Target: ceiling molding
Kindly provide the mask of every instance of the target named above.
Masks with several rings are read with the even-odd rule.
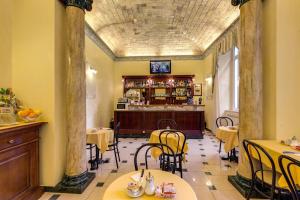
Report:
[[[89,37],[99,48],[103,50],[105,54],[109,56],[112,60],[116,60],[116,56],[114,54],[111,50],[105,43],[95,32],[86,21],[85,23],[85,35]]]
[[[203,58],[202,56],[198,55],[178,55],[176,56],[138,56],[120,57],[116,57],[115,61],[141,61],[158,60],[202,60]]]

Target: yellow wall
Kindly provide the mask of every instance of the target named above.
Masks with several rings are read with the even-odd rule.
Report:
[[[298,122],[300,110],[300,91],[298,87],[300,84],[299,73],[300,75],[300,45],[300,25],[299,21],[300,17],[300,13],[298,10],[300,7],[300,2],[297,0],[288,0],[284,1],[280,0],[266,0],[264,3],[263,44],[264,89],[264,133],[265,138],[277,139],[279,140],[286,139],[296,135],[300,140],[300,123]]]
[[[3,87],[11,87],[11,55],[12,51],[11,47],[12,19],[12,1],[10,0],[2,0],[0,1],[1,5],[1,9],[2,7],[0,14],[0,45],[1,43],[0,52],[0,88]]]
[[[214,107],[215,103],[214,99],[207,94],[211,93],[212,87],[212,81],[208,80],[204,80],[203,83],[203,93],[204,91],[203,101],[205,104],[205,113],[206,127],[212,131],[215,123],[215,111]],[[213,61],[213,55],[211,54],[203,60],[205,68],[204,69],[204,79],[210,77],[212,77]],[[206,91],[206,90],[210,90],[211,91]]]
[[[86,62],[99,72],[96,74],[91,74],[87,69],[87,128],[103,126],[108,128],[110,120],[113,116],[114,90],[114,64],[113,60],[109,57],[100,49],[86,36]]]
[[[263,43],[262,47],[263,55],[263,100],[264,98],[263,105],[263,110],[264,116],[263,114],[264,127],[263,125],[264,138],[269,139],[276,139],[276,50],[277,46],[276,41],[276,1],[272,0],[267,0],[263,2]]]
[[[276,114],[277,118],[276,123],[277,135],[277,139],[285,139],[288,137],[297,136],[300,141],[300,125],[299,121],[300,105],[300,81],[299,77],[300,73],[300,25],[299,21],[300,17],[300,11],[299,13],[300,4],[300,0],[277,0],[277,17],[276,15],[277,25],[276,29],[277,35],[277,55],[276,66],[277,70],[276,77],[276,86],[277,90],[276,95],[276,101],[277,105]]]
[[[65,122],[66,118],[65,107],[66,107],[65,100],[65,79],[66,75],[65,68],[65,49],[66,45],[65,38],[65,9],[59,1],[54,1],[55,5],[55,50],[54,54],[55,58],[54,84],[54,121],[55,119],[54,127],[55,141],[55,145],[52,144],[52,148],[54,148],[53,160],[55,160],[55,165],[53,171],[54,175],[53,182],[50,183],[50,176],[48,175],[46,170],[44,170],[44,174],[45,180],[42,179],[44,185],[49,186],[56,184],[60,181],[64,172],[66,161],[66,134],[65,130],[66,126]],[[44,149],[46,155],[47,153],[47,149]]]
[[[54,186],[60,181],[64,171],[65,159],[65,147],[64,116],[63,112],[64,108],[64,90],[63,80],[64,74],[63,70],[64,66],[63,23],[64,8],[58,1],[46,0],[42,1],[30,0],[25,1],[13,0],[13,18],[12,41],[12,87],[18,98],[27,106],[41,109],[43,112],[44,120],[48,121],[48,125],[43,127],[40,134],[41,138],[40,145],[41,185]]]

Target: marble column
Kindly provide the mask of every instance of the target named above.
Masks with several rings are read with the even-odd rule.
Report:
[[[262,108],[263,104],[262,69],[262,0],[251,0],[240,6],[240,84],[239,98],[240,126],[239,136],[240,142],[240,147],[242,147],[242,141],[245,139],[263,139],[263,113]],[[244,154],[244,149],[241,149],[240,154],[240,160],[238,168],[238,173],[245,177],[250,177],[249,163]]]
[[[92,1],[84,0],[62,0],[62,1],[66,7],[66,83],[66,113],[67,117],[66,121],[67,147],[67,153],[65,174],[61,186],[68,192],[81,193],[85,184],[87,186],[90,181],[92,175],[87,172],[86,151],[86,80],[85,57],[84,53],[85,51],[85,19],[84,21],[85,14],[85,10],[91,10]]]
[[[239,56],[240,64],[240,75],[239,98],[239,110],[240,120],[239,133],[240,147],[238,171],[238,176],[246,179],[251,177],[249,162],[246,158],[243,147],[242,142],[245,139],[263,139],[263,118],[262,105],[263,101],[262,84],[262,14],[262,0],[232,0],[232,5],[236,6],[240,5],[240,58]]]
[[[85,74],[84,55],[84,11],[75,7],[70,6],[66,8],[67,18],[67,22],[66,26],[67,32],[67,73],[66,80],[67,84],[66,95],[67,97],[66,101],[67,121],[67,152],[66,175],[73,176],[83,173],[86,169],[85,146],[85,140],[86,120],[85,122],[86,114],[86,108],[85,110],[86,102]]]

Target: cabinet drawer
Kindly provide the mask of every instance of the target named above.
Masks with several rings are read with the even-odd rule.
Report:
[[[23,131],[13,133],[9,133],[1,135],[0,136],[0,151],[4,149],[18,145],[24,143],[31,141],[37,138],[37,132],[33,130],[31,131],[21,132]]]

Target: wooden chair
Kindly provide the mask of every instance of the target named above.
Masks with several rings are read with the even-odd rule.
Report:
[[[300,200],[300,185],[297,186],[295,182],[294,178],[291,172],[291,167],[299,168],[300,170],[300,162],[290,157],[285,155],[281,155],[278,159],[279,165],[282,173],[289,187],[290,192],[293,200]],[[284,164],[285,163],[287,164]]]
[[[234,124],[232,119],[228,117],[218,117],[216,120],[216,125],[218,129],[220,126],[233,126]],[[220,139],[219,150],[219,154],[221,151],[221,149],[223,141],[221,140]]]
[[[175,156],[177,159],[175,160],[178,161],[178,168],[177,166],[177,162],[173,164],[175,165],[176,170],[180,172],[181,178],[183,177],[182,168],[182,164],[184,157],[184,149],[186,142],[186,137],[184,133],[180,131],[176,130],[164,130],[166,131],[162,131],[159,136],[160,143],[163,144],[170,146],[168,143],[169,143],[170,137],[174,137],[177,138],[177,145],[175,150],[173,149]],[[169,151],[164,154],[169,155]],[[182,147],[181,145],[182,143]]]
[[[264,197],[272,200],[275,199],[275,196],[280,196],[282,188],[277,184],[279,176],[276,172],[275,164],[272,158],[266,150],[259,145],[248,140],[244,140],[243,142],[243,146],[246,152],[249,162],[251,170],[251,174],[252,178],[251,183],[251,187],[249,192],[247,195],[247,200],[249,200],[253,191],[255,191]],[[262,160],[262,156],[267,159],[271,166],[271,168],[267,168],[263,166]],[[258,157],[258,159],[253,158],[252,153],[256,153]],[[266,191],[270,190],[268,193]],[[251,148],[251,153],[250,151]]]
[[[134,156],[134,162],[135,170],[138,171],[138,164],[137,160],[139,152],[143,149],[146,148],[145,155],[144,154],[145,162],[145,166],[147,170],[148,168],[148,155],[149,151],[153,148],[157,148],[161,150],[162,154],[161,153],[160,159],[163,159],[164,166],[160,168],[165,171],[170,170],[171,170],[174,175],[175,171],[175,167],[171,164],[173,163],[176,163],[176,157],[172,149],[167,145],[159,143],[146,143],[148,144],[144,144],[138,148]],[[167,161],[165,153],[166,148],[169,153],[168,156],[168,158],[173,158],[173,161],[165,162],[166,161]]]
[[[114,151],[115,160],[117,168],[119,167],[118,164],[118,160],[119,162],[121,161],[120,156],[118,145],[119,143],[119,133],[120,127],[120,123],[119,121],[114,129],[114,137],[113,142],[108,145],[109,149],[108,151]]]
[[[175,120],[171,119],[160,119],[159,121],[158,119],[157,125],[157,129],[161,130],[162,129],[175,129],[175,131],[178,127],[177,126],[177,122],[176,124]]]

